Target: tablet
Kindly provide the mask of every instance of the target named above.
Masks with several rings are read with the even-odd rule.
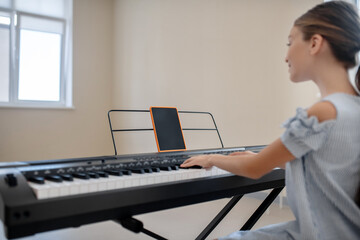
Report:
[[[174,151],[182,151],[186,150],[186,147],[182,130],[178,113],[177,108],[173,107],[150,107],[150,112],[152,120],[154,132],[158,150],[159,152]]]

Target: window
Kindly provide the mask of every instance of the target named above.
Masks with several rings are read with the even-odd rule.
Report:
[[[72,27],[72,0],[0,0],[0,106],[17,107],[72,107],[72,67],[71,65],[72,51],[71,31]]]
[[[360,8],[360,1],[358,0],[354,0],[354,2],[356,5],[359,10]]]

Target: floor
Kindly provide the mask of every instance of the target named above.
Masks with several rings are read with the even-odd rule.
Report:
[[[195,239],[207,225],[226,204],[231,199],[223,199],[215,201],[162,211],[137,216],[135,217],[144,223],[144,227],[170,240],[188,240]],[[119,240],[123,239],[130,240],[144,240],[153,239],[146,235],[133,233],[123,228],[115,222],[109,221],[100,223],[83,226],[75,229],[67,229],[38,234],[34,236],[17,239],[20,240],[61,240],[65,239],[70,240],[74,239],[79,240]],[[239,229],[262,201],[260,199],[252,197],[244,197],[239,202],[213,232],[209,235],[207,239],[213,239],[230,233]],[[267,212],[259,220],[253,229],[256,229],[271,224],[293,220],[294,216],[288,206],[285,205],[281,208],[278,204],[273,203]],[[0,229],[0,239],[4,239],[3,234]]]

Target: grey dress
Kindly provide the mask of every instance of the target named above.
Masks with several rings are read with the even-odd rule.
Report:
[[[336,119],[319,123],[316,117],[308,117],[306,109],[298,108],[295,117],[291,118],[282,125],[287,129],[281,137],[283,144],[297,158],[286,164],[286,185],[288,201],[296,219],[295,221],[272,225],[253,231],[240,231],[218,239],[222,240],[229,239],[310,239],[349,239],[353,240],[360,239],[360,210],[354,201],[360,181],[360,97],[341,93],[336,93],[326,97],[321,101],[329,101],[334,105],[337,111]]]

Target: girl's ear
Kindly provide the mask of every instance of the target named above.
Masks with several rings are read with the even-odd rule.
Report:
[[[324,38],[319,34],[314,34],[311,38],[309,47],[310,53],[311,55],[315,55],[319,53],[322,47],[324,42]]]

